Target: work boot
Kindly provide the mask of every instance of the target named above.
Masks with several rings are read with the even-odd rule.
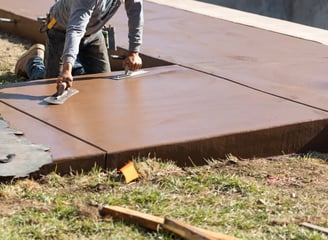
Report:
[[[44,59],[44,55],[45,47],[43,44],[34,44],[19,58],[16,64],[15,69],[15,75],[18,77],[22,77],[27,78],[26,67],[26,66],[29,61],[30,60],[35,57],[39,57],[43,60]]]

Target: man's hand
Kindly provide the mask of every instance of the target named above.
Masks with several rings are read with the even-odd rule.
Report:
[[[138,52],[130,52],[128,56],[124,59],[122,63],[122,66],[124,69],[127,64],[128,66],[130,71],[134,71],[141,68],[142,66],[142,59],[140,57]]]
[[[64,63],[63,66],[63,68],[60,76],[58,77],[57,82],[57,88],[60,83],[65,82],[67,83],[67,85],[66,89],[68,89],[72,87],[73,83],[72,68],[72,64],[70,63]]]

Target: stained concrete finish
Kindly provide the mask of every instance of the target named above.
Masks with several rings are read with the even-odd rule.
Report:
[[[259,90],[321,109],[328,110],[325,78],[328,73],[326,66],[328,51],[328,47],[320,44],[255,28],[173,8],[145,1],[145,30],[144,43],[142,47],[142,53],[164,61],[178,64],[221,77],[223,79],[245,85]],[[20,14],[36,11],[29,18],[34,18],[41,13],[48,11],[48,6],[53,2],[49,0],[38,4],[38,9],[32,11],[32,6],[15,1],[5,0],[3,7]],[[121,47],[127,48],[127,36],[126,15],[122,7],[110,22],[116,27],[117,41]],[[162,44],[158,43],[160,38]]]
[[[2,18],[6,18],[15,20],[17,22],[15,23],[0,22],[0,30],[14,34],[31,40],[37,42],[44,42],[45,40],[44,34],[40,34],[40,25],[37,21],[37,17],[45,17],[48,12],[50,7],[55,1],[49,0],[42,1],[36,0],[31,1],[11,0],[1,0],[1,9],[0,13]]]
[[[69,172],[71,167],[74,170],[89,170],[96,164],[101,167],[105,167],[105,160],[106,154],[105,152],[66,133],[61,130],[35,118],[34,116],[29,116],[29,111],[27,108],[27,113],[22,112],[19,110],[9,106],[3,103],[1,97],[0,104],[0,114],[9,124],[10,128],[15,129],[24,133],[24,137],[29,141],[34,144],[40,145],[41,144],[49,148],[52,156],[53,163],[43,166],[40,171],[42,173],[46,173],[53,170],[56,170],[61,173],[65,173]],[[0,90],[0,95],[3,95],[2,90]]]
[[[33,19],[35,19],[40,16],[45,16],[49,9],[55,2],[55,0],[33,0],[29,1],[13,0],[2,0],[1,3],[1,9],[5,9],[9,12],[14,13],[20,16],[24,16]]]
[[[320,111],[252,90],[218,78],[177,66],[169,66],[147,69],[148,73],[122,80],[112,80],[108,77],[117,73],[83,76],[75,80],[74,87],[81,92],[73,97],[63,105],[47,105],[42,102],[42,98],[53,93],[55,86],[55,81],[45,80],[19,84],[1,89],[0,100],[12,107],[29,114],[43,122],[55,127],[68,134],[100,148],[108,153],[107,166],[111,167],[120,165],[134,156],[153,154],[161,158],[169,158],[177,161],[180,165],[191,164],[191,160],[198,164],[204,163],[204,158],[223,157],[228,153],[244,157],[271,155],[318,148],[318,140],[312,141],[326,135],[325,128],[327,124],[328,113]],[[70,143],[65,143],[66,149]],[[66,151],[60,148],[56,151]],[[36,128],[31,126],[30,131]],[[55,136],[53,140],[58,141]]]
[[[146,2],[145,6],[146,12],[144,45],[141,50],[146,54],[150,54],[159,58],[220,77],[226,80],[231,81],[295,101],[322,109],[328,110],[328,100],[326,78],[328,71],[326,67],[328,54],[328,46],[292,37],[222,20],[161,5]],[[125,13],[121,10],[119,15],[113,19],[113,24],[122,30],[118,33],[118,42],[122,42],[127,33],[127,28],[121,23]],[[158,44],[158,39],[161,39],[161,44]]]
[[[21,121],[18,115],[22,114],[37,121],[37,126],[22,124],[16,128],[33,135],[40,122],[44,126],[43,136],[35,136],[45,144],[50,141],[54,153],[54,161],[60,162],[67,169],[66,161],[77,164],[73,167],[79,168],[85,163],[89,168],[96,155],[101,163],[110,168],[120,166],[134,156],[151,154],[164,159],[168,158],[182,165],[194,163],[199,164],[205,163],[204,159],[223,157],[230,153],[242,157],[266,156],[310,150],[327,151],[327,147],[324,143],[327,137],[328,109],[326,98],[322,91],[325,86],[323,78],[325,74],[324,64],[328,48],[319,44],[218,19],[152,3],[145,1],[145,35],[141,53],[176,65],[148,69],[148,73],[116,82],[109,77],[117,73],[101,74],[77,78],[73,86],[81,92],[62,105],[56,106],[45,105],[41,99],[54,93],[55,80],[43,80],[6,86],[0,90],[0,101],[10,108],[15,109],[8,121],[15,123]],[[117,28],[117,41],[123,48],[127,48],[127,35],[126,16],[122,7],[111,23]],[[60,140],[64,146],[55,144]],[[102,162],[105,153],[107,162]],[[0,112],[6,111],[0,105]],[[313,67],[321,72],[313,72]]]

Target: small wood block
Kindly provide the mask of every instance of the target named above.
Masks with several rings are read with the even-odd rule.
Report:
[[[123,173],[123,174],[125,178],[126,182],[127,183],[128,183],[138,178],[139,176],[138,172],[136,170],[132,161],[131,161],[128,163],[119,170]]]

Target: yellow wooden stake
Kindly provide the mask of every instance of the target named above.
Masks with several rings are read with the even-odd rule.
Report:
[[[138,178],[139,176],[138,172],[136,170],[132,161],[131,161],[128,163],[119,170],[123,173],[123,174],[125,178],[126,182],[127,183],[128,183]]]

